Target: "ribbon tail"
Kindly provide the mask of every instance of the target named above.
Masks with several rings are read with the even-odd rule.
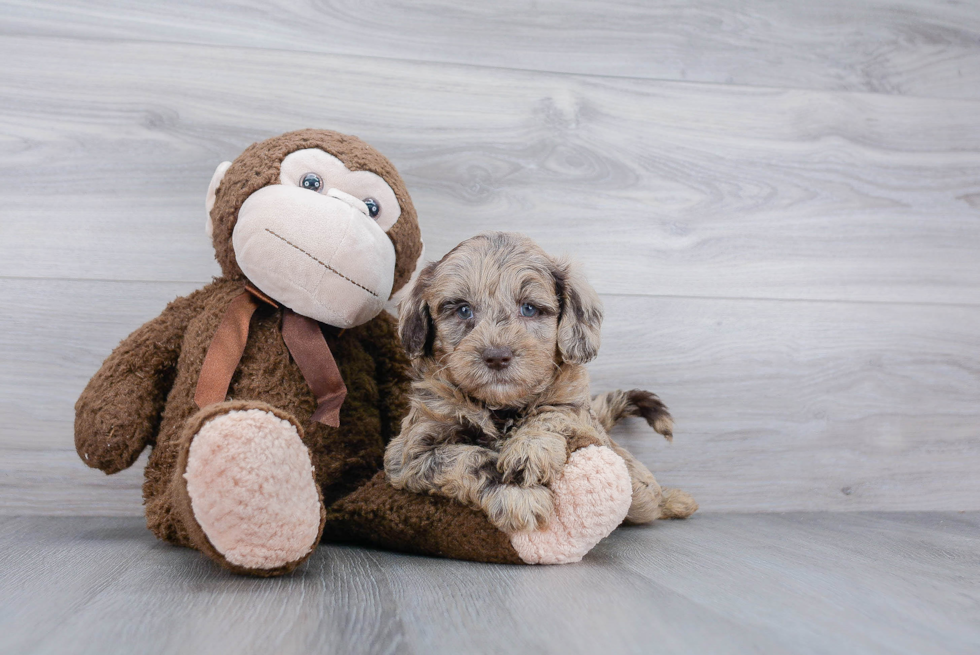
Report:
[[[312,416],[312,420],[334,427],[339,427],[340,423],[339,413],[346,396],[346,387],[343,391],[331,394],[325,397],[318,399],[318,405],[317,409]]]
[[[282,334],[288,349],[296,362],[304,378],[317,400],[317,408],[311,418],[315,421],[333,427],[340,427],[340,409],[346,397],[347,391],[338,367],[326,342],[319,325],[315,320],[297,314],[291,310],[284,309]]]

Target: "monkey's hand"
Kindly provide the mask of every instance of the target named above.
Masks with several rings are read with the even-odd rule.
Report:
[[[167,395],[172,385],[184,330],[196,308],[200,291],[188,297],[179,298],[170,304],[161,315],[140,327],[116,348],[88,384],[75,405],[75,443],[78,454],[87,465],[111,474],[129,467],[155,437]]]
[[[481,495],[480,505],[492,524],[506,533],[523,532],[543,529],[549,525],[554,511],[554,503],[552,493],[548,488],[540,485],[528,487],[506,484],[489,485]]]

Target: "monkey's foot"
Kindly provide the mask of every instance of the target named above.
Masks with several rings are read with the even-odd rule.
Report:
[[[577,562],[601,540],[613,531],[624,519],[630,506],[632,493],[631,481],[625,462],[608,447],[592,445],[578,450],[571,454],[561,476],[551,487],[554,497],[554,515],[548,527],[543,530],[513,533],[511,543],[521,558],[529,564],[556,564]]]
[[[222,403],[225,407],[210,406],[202,412],[219,411],[204,422],[190,438],[183,475],[190,513],[206,540],[194,539],[206,553],[233,571],[261,575],[276,575],[292,570],[308,557],[319,541],[325,516],[320,491],[315,481],[310,454],[301,437],[302,430],[292,417],[267,406],[255,407],[256,403]]]

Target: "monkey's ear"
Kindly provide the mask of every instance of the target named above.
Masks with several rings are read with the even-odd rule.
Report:
[[[427,287],[431,280],[437,264],[433,262],[426,266],[419,274],[405,297],[399,305],[399,313],[398,332],[404,348],[411,359],[432,356],[432,343],[434,336],[434,328],[428,304],[424,297]]]
[[[217,190],[224,176],[228,169],[233,163],[229,161],[225,161],[218,165],[212,177],[206,196],[206,205],[207,219],[205,227],[205,231],[209,238],[213,236],[213,223],[211,213],[215,203]]]
[[[553,275],[555,280],[560,309],[557,340],[559,351],[564,361],[575,364],[585,364],[597,356],[600,344],[600,332],[603,315],[601,301],[593,288],[587,281],[578,266],[569,260],[563,258],[554,261]]]

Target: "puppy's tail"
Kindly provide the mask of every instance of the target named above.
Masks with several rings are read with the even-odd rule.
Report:
[[[656,395],[647,391],[635,389],[630,391],[616,390],[595,396],[592,400],[591,405],[604,429],[608,432],[623,418],[629,416],[638,416],[644,418],[651,427],[658,433],[664,436],[668,441],[672,441],[673,420],[666,407]]]

